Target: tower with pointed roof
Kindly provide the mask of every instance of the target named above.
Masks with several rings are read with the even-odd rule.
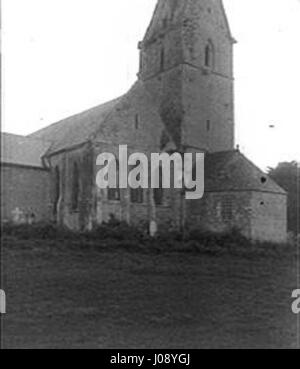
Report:
[[[2,173],[6,179],[6,187],[0,197],[6,199],[3,213],[9,222],[13,211],[28,212],[28,200],[35,204],[36,220],[46,213],[58,223],[72,229],[89,230],[113,217],[127,223],[150,229],[167,230],[195,228],[217,232],[226,232],[236,227],[244,236],[254,240],[282,242],[286,240],[287,218],[287,193],[236,149],[234,151],[234,114],[233,39],[221,0],[158,0],[152,19],[143,40],[139,43],[140,53],[140,68],[137,81],[128,92],[119,98],[53,124],[21,140],[29,144],[33,139],[47,142],[46,150],[34,152],[34,162],[43,166],[33,175],[28,160],[19,165],[20,138],[4,137],[7,142],[15,142],[14,153],[6,152],[1,158],[7,158]],[[137,189],[137,193],[129,189],[98,189],[95,180],[98,168],[96,158],[100,153],[107,152],[117,155],[120,145],[128,145],[128,153],[141,152],[150,157],[152,153],[178,151],[182,153],[188,151],[205,152],[205,192],[202,199],[190,201],[183,199],[182,191],[171,189]],[[24,188],[23,170],[27,174],[28,182]],[[12,191],[11,183],[20,190]],[[39,197],[50,198],[42,203]],[[44,195],[45,188],[50,190]],[[41,186],[36,187],[37,180]]]
[[[224,8],[221,0],[159,0],[152,19],[142,42],[139,43],[140,53],[140,64],[139,79],[143,81],[157,103],[162,120],[178,147],[184,150],[195,149],[207,152],[216,152],[234,149],[233,51],[234,40],[231,34]]]

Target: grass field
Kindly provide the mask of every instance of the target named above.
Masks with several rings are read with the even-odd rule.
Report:
[[[25,241],[9,238],[3,241],[3,286],[7,295],[7,313],[3,319],[3,348],[166,348],[296,348],[297,342],[296,316],[291,313],[291,291],[296,288],[296,262],[293,256],[279,257],[224,255],[215,256],[207,254],[191,253],[132,252],[81,244],[74,241]]]

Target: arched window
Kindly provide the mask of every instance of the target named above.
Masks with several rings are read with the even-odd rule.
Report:
[[[120,201],[121,195],[120,197],[119,179],[119,163],[117,160],[116,165],[116,174],[117,188],[108,188],[108,194],[107,192],[108,200],[113,201]]]
[[[74,163],[73,167],[72,180],[72,191],[71,206],[73,211],[74,211],[78,210],[79,204],[79,199],[80,181],[80,175],[78,165],[77,163]]]
[[[214,67],[214,49],[213,45],[211,41],[208,41],[205,48],[205,67],[212,68]]]
[[[58,211],[58,204],[60,197],[60,171],[58,166],[55,167],[54,176],[54,195],[53,212],[54,216],[56,216]]]

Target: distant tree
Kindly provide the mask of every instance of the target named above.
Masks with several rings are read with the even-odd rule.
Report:
[[[284,162],[279,164],[275,169],[269,167],[269,176],[288,193],[288,230],[294,232],[296,235],[299,231],[300,227],[300,165],[295,161],[293,162]]]

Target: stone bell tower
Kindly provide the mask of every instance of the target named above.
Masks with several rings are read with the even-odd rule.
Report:
[[[139,45],[140,51],[140,65],[139,78],[143,82],[157,104],[162,119],[166,128],[179,148],[185,150],[194,149],[215,152],[234,149],[234,90],[233,67],[233,48],[234,40],[231,34],[224,8],[221,0],[159,0],[152,19],[143,40]]]

